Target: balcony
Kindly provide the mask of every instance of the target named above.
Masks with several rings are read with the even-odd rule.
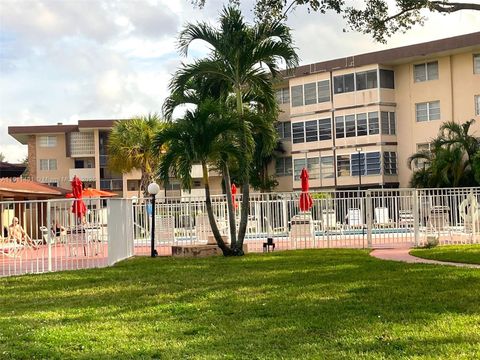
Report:
[[[95,175],[95,168],[71,168],[73,169],[69,169],[69,179],[72,180],[75,175],[81,180],[84,181],[94,181],[96,180]]]

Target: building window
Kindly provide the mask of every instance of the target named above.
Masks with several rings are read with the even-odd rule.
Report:
[[[291,95],[292,107],[303,106],[303,86],[301,85],[297,85],[299,86],[292,86],[291,91]]]
[[[318,179],[320,174],[319,159],[318,157],[307,158],[307,162],[308,166],[307,168],[309,175],[309,179]],[[305,160],[306,159],[303,158],[299,159],[294,159],[294,180],[300,180],[300,177],[301,171],[305,166]]]
[[[480,95],[475,95],[474,99],[475,101],[475,114],[476,116],[480,116]]]
[[[304,127],[304,122],[300,122],[296,123],[292,123],[292,127],[293,143],[301,143],[305,142]]]
[[[353,153],[350,155],[351,159],[351,176],[358,176],[360,170],[361,175],[365,175],[365,153]]]
[[[283,157],[281,158],[277,158],[276,161],[276,175],[279,176],[288,176],[292,174],[292,158],[290,157]]]
[[[337,155],[337,176],[339,177],[346,176],[350,176],[350,156],[348,155]]]
[[[380,69],[380,87],[383,88],[395,89],[394,82],[394,71],[390,70]]]
[[[55,159],[40,159],[40,170],[57,170],[57,160]]]
[[[276,97],[278,104],[288,104],[290,101],[289,88],[287,87],[287,88],[276,89]]]
[[[304,104],[306,105],[315,104],[317,101],[317,95],[316,90],[317,86],[316,83],[309,83],[304,85]]]
[[[365,113],[360,113],[362,114],[357,114],[357,136],[364,136],[368,134],[367,119],[367,114]]]
[[[356,73],[356,90],[363,90],[368,89],[377,88],[377,70],[370,70],[372,71],[368,71]]]
[[[317,122],[319,122],[319,140],[321,141],[326,140],[330,140],[332,137],[332,128],[331,119],[329,118],[327,119],[321,119]]]
[[[382,134],[391,135],[395,135],[396,131],[395,130],[396,123],[395,125],[395,113],[393,112],[386,112],[382,111],[381,114],[381,132]]]
[[[420,103],[416,104],[416,121],[419,122],[429,121],[436,120],[440,119],[440,101],[436,101],[432,102]]]
[[[300,180],[301,169],[305,168],[305,159],[303,158],[301,159],[294,159],[294,169],[293,167],[294,175],[294,180]]]
[[[474,54],[473,56],[474,74],[480,74],[480,54]]]
[[[397,174],[397,161],[396,152],[384,152],[384,174],[387,175],[393,175]]]
[[[438,78],[438,61],[433,61],[435,62],[429,62],[427,63],[414,65],[414,81],[416,82],[420,82],[439,79]]]
[[[318,124],[317,120],[312,120],[310,121],[306,121],[305,124],[305,136],[306,142],[311,142],[318,141]]]
[[[327,102],[331,101],[330,100],[330,87],[329,85],[330,81],[328,80],[323,80],[325,81],[320,81],[316,84],[318,84],[318,103]]]
[[[345,136],[345,130],[344,117],[342,116],[339,116],[335,118],[336,138],[344,138]]]
[[[140,180],[127,180],[127,187],[128,191],[138,191],[140,188]]]
[[[431,152],[432,144],[430,143],[420,143],[416,145],[416,147],[417,153],[421,152],[427,154],[429,154]],[[416,159],[414,163],[415,167],[418,169],[424,168],[426,166],[427,162],[427,160],[423,159]]]
[[[355,137],[356,135],[355,116],[356,115],[346,115],[345,118],[345,129],[346,137]]]
[[[287,122],[278,122],[276,125],[276,129],[278,133],[280,139],[287,139],[291,138],[291,122],[289,121],[285,121]]]
[[[366,153],[365,159],[366,165],[366,175],[379,175],[381,172],[381,153],[379,152],[368,152],[370,153]]]
[[[350,92],[354,91],[354,75],[353,73],[351,74],[347,74],[339,76],[335,76],[334,79],[334,93],[337,94],[343,93]]]
[[[369,135],[374,135],[379,134],[379,123],[378,112],[369,112],[368,115],[368,121]]]
[[[44,136],[40,136],[39,139],[39,146],[42,147],[56,147],[57,145],[57,137],[55,136],[50,135],[46,135]]]
[[[308,163],[308,168],[307,168],[309,175],[309,179],[318,179],[320,175],[319,157],[314,157],[312,158],[308,158],[307,165]]]
[[[323,179],[334,178],[334,160],[333,156],[327,156],[325,157],[321,157],[321,165],[320,170],[321,178]]]

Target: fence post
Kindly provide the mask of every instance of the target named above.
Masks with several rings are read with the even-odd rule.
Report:
[[[367,244],[368,248],[372,248],[372,207],[371,190],[367,190],[366,193],[366,199],[365,197],[366,205],[366,211],[367,231]],[[364,243],[363,246],[364,248]]]
[[[51,211],[50,200],[46,200],[47,212],[47,221],[46,227],[48,231],[47,230],[47,235],[45,240],[47,241],[48,264],[48,271],[51,272],[52,270],[52,250],[51,245],[52,241],[51,237],[52,235],[50,229],[52,223],[51,216]]]
[[[413,206],[414,226],[414,241],[415,247],[419,247],[419,202],[418,195],[419,197],[418,191],[417,189],[413,189],[412,199],[413,201]]]

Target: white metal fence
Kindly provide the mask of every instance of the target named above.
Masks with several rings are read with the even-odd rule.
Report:
[[[67,199],[61,200],[0,202],[0,276],[16,275],[28,273],[36,273],[97,267],[103,267],[132,255],[133,251],[131,220],[131,201],[123,200],[83,199],[87,207],[87,213],[79,219],[72,211],[73,200]],[[112,210],[110,203],[115,201],[120,201]],[[115,244],[108,238],[115,234]]]
[[[312,192],[313,206],[307,213],[299,210],[300,193],[283,193],[253,194],[251,197],[245,242],[250,252],[262,251],[270,238],[277,249],[330,248],[365,248],[413,246],[436,240],[441,244],[470,244],[479,242],[480,222],[480,188],[454,188],[448,189],[381,189],[363,191]],[[150,255],[152,201],[142,198],[135,203],[127,199],[84,199],[88,209],[86,216],[79,220],[71,210],[74,199],[41,201],[0,202],[0,276],[107,266],[134,255]],[[196,196],[172,199],[160,199],[155,202],[156,223],[155,238],[158,255],[171,255],[171,245],[196,245],[214,241],[207,215],[205,200]],[[212,205],[219,229],[228,241],[230,236],[226,196],[212,196]],[[235,197],[235,215],[237,228],[240,220],[241,199],[240,195]],[[14,217],[18,218],[22,231],[11,227]]]
[[[417,246],[436,239],[441,244],[455,244],[478,243],[480,227],[480,188],[452,188],[448,189],[382,189],[359,191],[313,192],[313,208],[307,212],[300,212],[299,207],[300,193],[279,193],[255,194],[251,196],[246,241],[249,251],[262,251],[268,238],[272,238],[277,249],[322,248],[359,248]],[[160,255],[169,255],[173,245],[205,244],[212,236],[204,199],[192,197],[156,201],[156,246]],[[135,254],[150,254],[151,202],[147,199],[133,205]],[[212,203],[218,227],[224,236],[230,236],[226,196],[212,196]],[[240,220],[241,194],[234,199],[237,206],[235,213],[237,228]]]

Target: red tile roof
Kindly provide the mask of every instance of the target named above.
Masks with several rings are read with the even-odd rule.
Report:
[[[0,193],[4,192],[13,193],[20,195],[22,194],[29,195],[48,195],[54,197],[64,197],[66,193],[71,191],[61,188],[57,187],[53,187],[45,184],[22,178],[0,178]]]

